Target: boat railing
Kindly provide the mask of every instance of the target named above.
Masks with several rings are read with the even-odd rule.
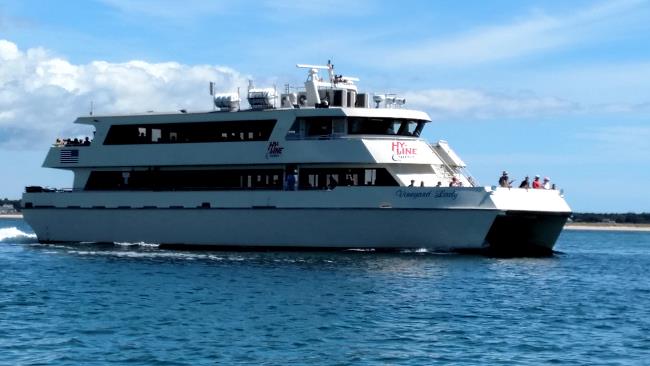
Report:
[[[411,141],[415,138],[419,138],[416,136],[392,135],[381,135],[345,134],[338,134],[319,135],[307,136],[287,135],[286,138],[288,140],[329,140],[348,139],[350,140],[355,139],[378,140],[409,140]]]
[[[25,192],[28,193],[65,193],[78,191],[82,191],[82,189],[68,188],[56,188],[50,187],[32,186],[29,186],[25,187]]]
[[[92,142],[93,141],[87,138],[85,140],[83,139],[57,139],[52,145],[52,147],[66,148],[71,147],[81,147],[90,146]]]

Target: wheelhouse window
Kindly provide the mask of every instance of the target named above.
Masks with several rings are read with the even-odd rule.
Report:
[[[245,141],[268,141],[277,120],[253,120],[250,121],[208,122],[186,123],[146,124],[112,125],[103,144],[107,145],[140,144],[179,143],[222,142]]]
[[[419,137],[424,126],[427,121],[419,120],[384,118],[352,117],[348,119],[348,134],[375,135],[387,135],[410,136]]]
[[[287,134],[287,139],[330,139],[345,134],[345,118],[339,117],[300,117],[302,118],[297,118]]]
[[[386,118],[354,117],[347,118],[333,117],[304,117],[296,119],[286,136],[287,140],[298,139],[328,139],[340,137],[346,134],[353,135],[379,135],[419,137],[425,125],[429,121],[421,120]]]

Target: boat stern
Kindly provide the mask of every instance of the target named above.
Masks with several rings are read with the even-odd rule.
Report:
[[[493,188],[490,197],[494,204],[501,212],[495,219],[486,237],[486,242],[491,253],[498,255],[518,256],[523,255],[535,256],[552,254],[556,242],[566,222],[571,214],[571,210],[560,191],[554,190]]]

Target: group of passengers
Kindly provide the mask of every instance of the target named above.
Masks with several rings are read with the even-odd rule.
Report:
[[[458,179],[458,178],[454,176],[451,180],[448,185],[450,187],[463,187],[463,182]],[[407,187],[415,187],[415,180],[411,180],[411,184]],[[438,181],[435,187],[442,187],[442,182]],[[420,187],[425,187],[424,181],[420,181]]]
[[[545,189],[549,190],[551,189],[555,190],[555,184],[551,184],[549,177],[544,177],[543,181],[540,181],[540,175],[535,175],[531,184],[529,176],[525,176],[518,188],[531,189]],[[512,183],[515,181],[510,179],[507,171],[503,171],[501,176],[499,179],[499,186],[506,188],[512,188]]]
[[[57,138],[55,144],[57,146],[89,146],[91,143],[91,141],[87,135],[84,139],[79,138],[69,139],[71,138],[65,139],[63,139]]]

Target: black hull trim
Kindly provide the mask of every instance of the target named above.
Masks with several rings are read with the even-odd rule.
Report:
[[[507,211],[502,215],[497,216],[486,238],[488,245],[486,249],[488,255],[503,257],[528,256],[553,256],[553,248],[571,212],[543,212],[521,211]]]

